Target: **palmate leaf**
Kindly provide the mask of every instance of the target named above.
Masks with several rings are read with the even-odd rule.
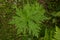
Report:
[[[11,22],[9,23],[14,24],[15,24],[18,29],[17,32],[18,34],[22,32],[25,36],[27,29],[29,32],[28,33],[33,35],[34,36],[38,36],[40,29],[40,25],[41,27],[40,23],[46,19],[48,18],[44,16],[45,11],[42,5],[40,5],[37,3],[36,3],[31,5],[29,4],[24,5],[23,9],[20,9],[16,8],[16,15],[19,15],[17,16],[13,16],[13,18]]]

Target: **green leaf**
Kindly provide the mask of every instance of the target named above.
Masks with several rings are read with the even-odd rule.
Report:
[[[54,16],[56,16],[60,17],[60,12],[52,12],[53,17]]]
[[[56,28],[56,33],[54,37],[57,39],[55,40],[60,40],[60,30],[57,26]]]

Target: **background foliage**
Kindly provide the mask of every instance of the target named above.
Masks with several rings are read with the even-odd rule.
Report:
[[[60,38],[60,32],[59,34],[60,28],[60,7],[59,3],[60,5],[60,0],[0,0],[0,40],[60,40],[59,36]]]

